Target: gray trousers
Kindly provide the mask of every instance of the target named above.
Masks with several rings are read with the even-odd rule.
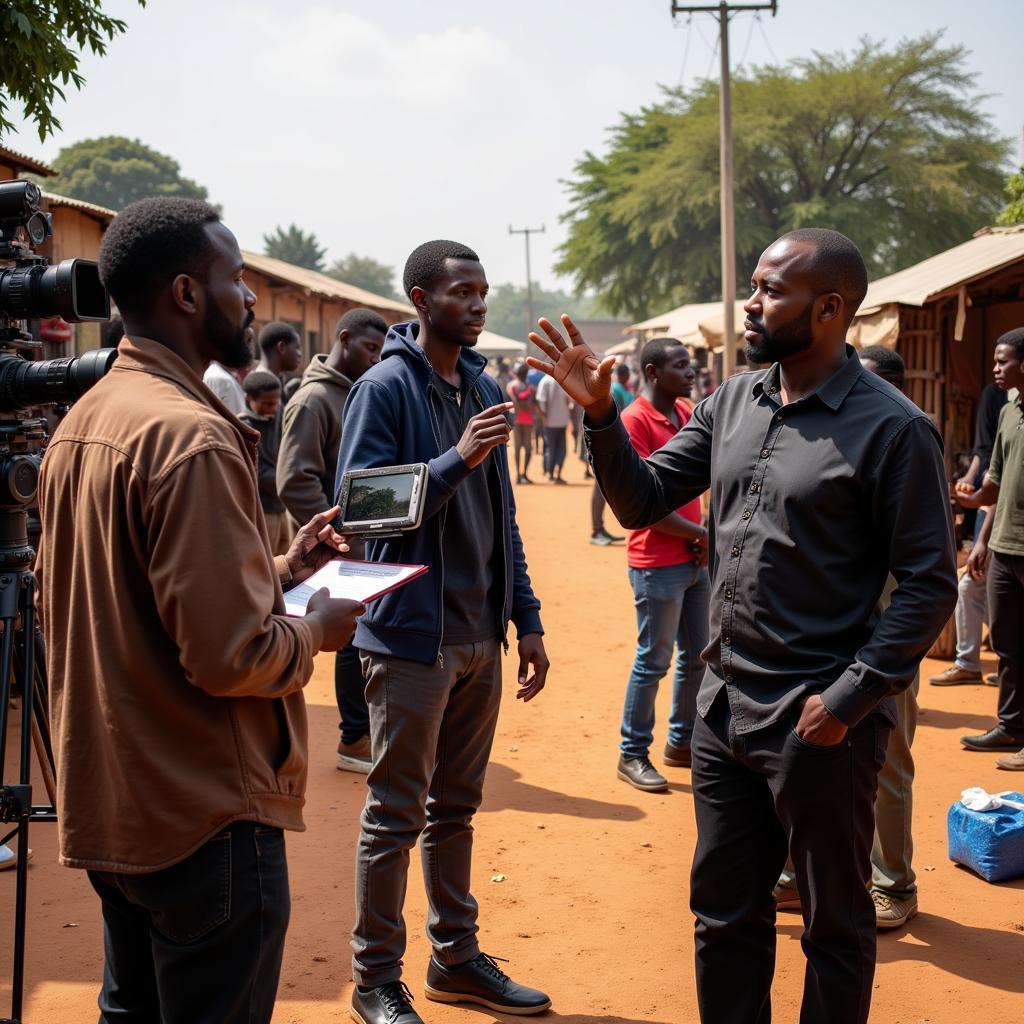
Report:
[[[451,965],[468,961],[479,953],[476,901],[471,894],[472,819],[481,802],[483,785],[499,710],[501,687],[500,645],[497,640],[443,647],[439,661],[432,666],[393,657],[363,654],[373,759],[356,855],[356,918],[352,936],[353,976],[359,986],[372,987],[400,979],[407,932],[403,916],[410,852],[419,837],[429,911],[426,931],[438,962]]]

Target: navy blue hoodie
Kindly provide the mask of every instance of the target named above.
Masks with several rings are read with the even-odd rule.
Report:
[[[428,573],[371,603],[358,625],[354,640],[357,649],[433,664],[439,657],[443,631],[443,564],[441,556],[446,504],[471,471],[454,447],[440,450],[437,408],[443,399],[434,382],[434,372],[417,340],[419,322],[405,322],[389,328],[380,363],[363,375],[351,389],[345,408],[335,493],[338,498],[342,476],[349,470],[425,462],[429,469],[423,521],[418,529],[394,538],[369,542],[366,557],[372,561],[429,565]],[[504,641],[510,619],[520,635],[543,632],[539,613],[540,603],[532,591],[516,519],[505,445],[493,449],[500,493],[491,495],[503,528],[497,536],[493,569],[497,585],[503,578],[501,624]],[[459,372],[484,409],[508,400],[495,381],[483,372],[487,359],[470,348],[463,348],[459,361]]]

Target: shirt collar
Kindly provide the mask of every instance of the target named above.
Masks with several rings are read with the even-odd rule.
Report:
[[[864,371],[854,348],[848,342],[845,346],[846,361],[815,393],[824,404],[834,411],[838,411],[851,389]],[[765,393],[772,397],[779,393],[780,386],[779,379],[780,365],[776,363],[757,378],[752,387],[752,394],[756,399]]]
[[[672,429],[676,429],[675,424],[666,416],[653,406],[653,404],[642,394],[637,394],[634,398],[634,402],[640,405],[647,410],[652,417],[656,418]],[[686,407],[681,405],[681,400],[677,399],[675,405],[677,412]]]

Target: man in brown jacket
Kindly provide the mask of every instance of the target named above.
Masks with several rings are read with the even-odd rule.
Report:
[[[100,1021],[175,1024],[269,1022],[272,1013],[290,909],[283,829],[301,830],[306,770],[306,718],[302,693],[317,650],[337,650],[349,640],[361,606],[315,594],[305,618],[286,618],[281,585],[302,581],[344,545],[329,524],[334,508],[314,517],[275,564],[260,507],[255,464],[256,433],[239,422],[201,382],[211,358],[231,367],[246,361],[255,295],[246,287],[238,244],[211,206],[195,200],[149,199],[125,207],[104,236],[99,273],[123,314],[126,330],[114,369],[69,412],[48,446],[39,483],[43,533],[37,565],[51,684],[51,713],[58,772],[60,862],[87,870],[103,906],[105,961]]]
[[[381,316],[371,310],[359,308],[347,311],[338,322],[335,342],[329,354],[314,355],[292,400],[286,405],[277,465],[277,494],[295,521],[305,523],[313,513],[333,504],[333,499],[344,406],[353,383],[379,361],[388,326]],[[370,767],[369,715],[364,692],[365,684],[357,650],[350,643],[335,656],[335,690],[340,719],[340,735],[336,758],[337,770],[367,773]]]

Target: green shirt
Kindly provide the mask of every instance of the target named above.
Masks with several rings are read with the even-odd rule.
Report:
[[[1020,395],[1016,400],[1008,402],[1001,411],[988,476],[1000,489],[994,513],[995,519],[989,544],[990,548],[1002,554],[1013,555],[1024,555],[1024,409]]]

